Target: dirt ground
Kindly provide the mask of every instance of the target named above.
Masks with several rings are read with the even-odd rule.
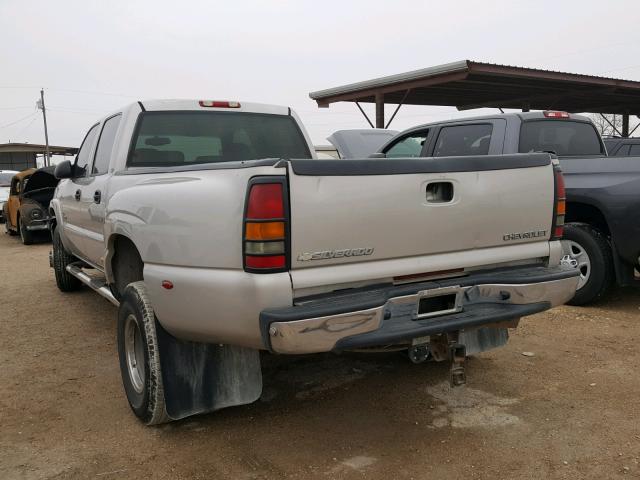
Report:
[[[295,478],[452,479],[595,479],[640,478],[640,291],[616,289],[601,305],[588,308],[563,307],[524,319],[506,347],[469,359],[467,386],[451,390],[448,386],[448,366],[434,363],[414,365],[399,353],[382,355],[318,355],[296,358],[265,356],[265,389],[260,402],[153,428],[141,426],[130,411],[121,384],[116,348],[115,307],[88,289],[68,295],[57,291],[47,257],[50,244],[25,247],[15,238],[0,234],[0,479],[232,478],[237,479]]]

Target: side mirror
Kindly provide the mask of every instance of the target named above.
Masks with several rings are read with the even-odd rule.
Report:
[[[374,153],[370,155],[369,154],[369,158],[387,158],[385,153]]]
[[[57,164],[54,171],[54,176],[58,179],[63,179],[72,178],[73,174],[73,166],[69,160],[65,160]]]

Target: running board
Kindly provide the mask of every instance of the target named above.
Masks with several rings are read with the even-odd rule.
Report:
[[[116,306],[119,306],[119,302],[112,293],[104,278],[99,278],[93,277],[84,272],[79,265],[74,263],[66,266],[66,271],[82,282],[84,284],[95,291]]]

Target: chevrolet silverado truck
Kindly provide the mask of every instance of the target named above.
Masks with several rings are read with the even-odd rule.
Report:
[[[60,182],[50,208],[54,219],[51,262],[59,289],[67,293],[85,284],[118,306],[117,341],[124,391],[133,412],[148,425],[255,401],[262,394],[260,351],[291,355],[330,351],[405,349],[413,361],[450,360],[452,383],[465,383],[464,357],[504,344],[521,317],[549,309],[573,297],[578,281],[577,271],[562,264],[561,236],[564,195],[558,161],[547,153],[420,159],[321,160],[314,158],[313,145],[295,113],[288,107],[221,101],[154,100],[134,103],[100,120],[89,129],[74,162],[61,162],[55,169]]]
[[[558,156],[566,184],[566,204],[563,263],[577,268],[581,275],[576,295],[567,303],[583,305],[599,300],[614,282],[622,286],[639,285],[640,279],[640,157],[610,157],[598,132],[588,117],[559,111],[540,112],[510,113],[431,123],[412,128],[401,133],[382,147],[376,157],[429,157],[497,155],[542,151],[551,152]],[[531,183],[530,188],[538,188]]]

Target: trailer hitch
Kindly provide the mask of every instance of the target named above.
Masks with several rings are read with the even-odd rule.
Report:
[[[441,361],[450,360],[450,383],[451,387],[460,386],[466,384],[466,346],[459,343],[459,332],[453,332],[431,337],[430,348],[430,352],[435,361]]]
[[[450,384],[452,388],[466,384],[466,346],[457,343],[451,346],[450,351],[450,357],[451,361],[450,368]]]

